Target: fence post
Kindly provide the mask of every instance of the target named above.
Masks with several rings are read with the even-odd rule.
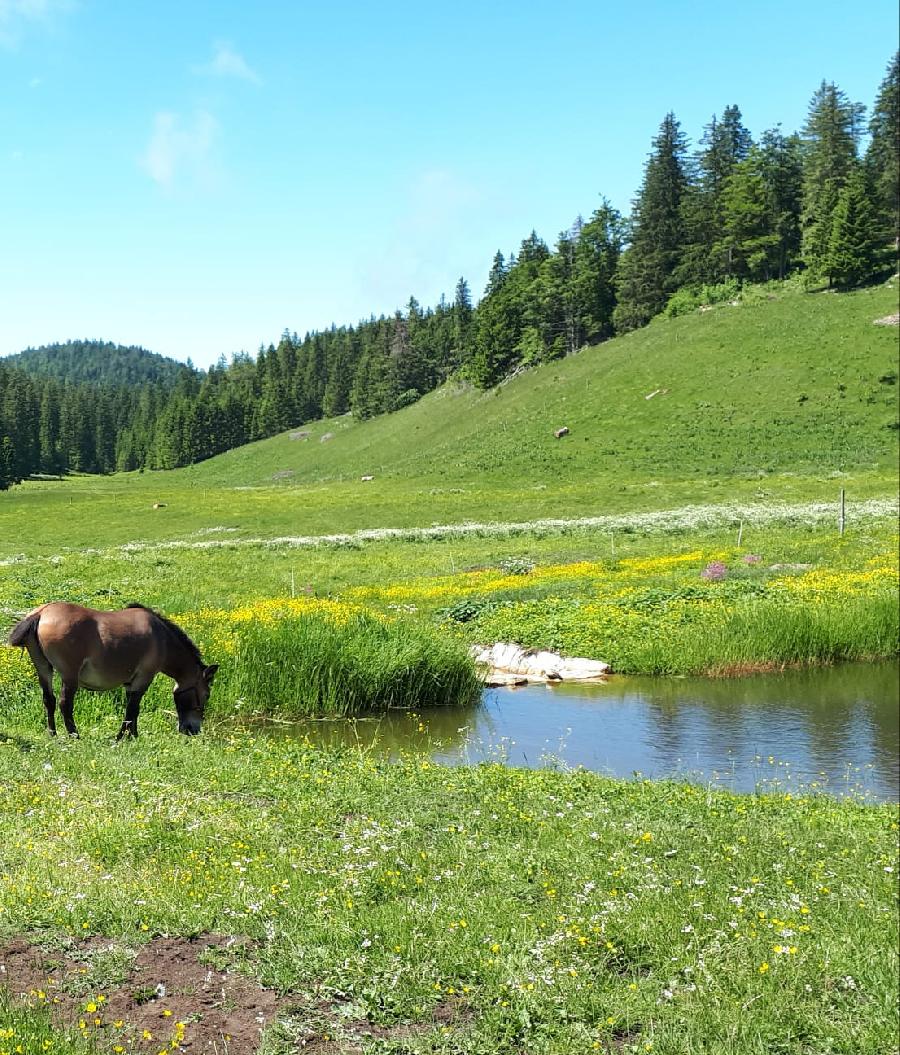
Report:
[[[845,525],[845,489],[841,487],[840,494],[839,519],[839,535],[842,537],[844,533]]]

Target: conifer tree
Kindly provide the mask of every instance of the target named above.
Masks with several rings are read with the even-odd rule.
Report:
[[[803,155],[803,176],[802,254],[804,263],[814,278],[828,277],[828,267],[834,212],[842,189],[854,165],[864,107],[851,102],[833,83],[823,82],[810,102],[807,120],[802,133]]]
[[[772,278],[784,279],[790,270],[794,268],[800,259],[803,170],[800,138],[795,134],[786,137],[776,128],[765,131],[760,138],[759,153],[760,171],[766,186],[770,213],[770,228],[777,238],[770,274]]]
[[[885,242],[894,241],[896,247],[900,238],[900,52],[896,52],[891,61],[875,102],[869,124],[870,143],[866,153],[866,167]]]
[[[768,190],[762,169],[762,153],[754,148],[748,158],[737,164],[728,179],[722,192],[720,233],[715,245],[716,255],[728,260],[728,272],[737,278],[761,281],[771,277],[771,260],[778,243],[778,238],[773,226]]]
[[[593,214],[589,220],[578,227],[575,248],[574,272],[572,278],[577,317],[577,346],[587,343],[595,343],[613,335],[613,315],[616,303],[615,278],[621,253],[623,237],[623,225],[621,215],[604,199],[602,205]]]
[[[878,217],[870,196],[864,169],[858,164],[850,174],[839,195],[834,212],[826,266],[829,275],[836,285],[843,288],[857,286],[875,277],[881,264],[881,259]]]
[[[736,166],[746,159],[753,143],[750,134],[743,124],[741,110],[735,105],[726,107],[721,118],[714,117],[705,128],[700,150],[691,167],[692,176],[683,198],[682,211],[686,242],[677,275],[679,284],[716,283],[733,273],[727,245],[721,237],[723,225],[723,197],[729,179]]]
[[[457,283],[452,310],[452,367],[457,367],[468,358],[470,350],[470,340],[473,312],[470,290],[465,278],[461,277]]]
[[[0,435],[0,491],[6,490],[14,483],[18,482],[15,476],[15,452],[9,435]]]
[[[621,259],[617,283],[618,303],[615,312],[616,329],[622,331],[633,329],[646,323],[665,306],[667,299],[677,287],[675,275],[683,249],[684,232],[681,208],[686,186],[685,163],[686,141],[674,114],[668,113],[653,143],[653,150],[648,160],[641,189],[635,202],[631,223],[631,244]]]

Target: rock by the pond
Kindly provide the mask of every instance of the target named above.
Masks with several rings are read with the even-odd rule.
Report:
[[[526,682],[580,681],[602,678],[609,672],[609,665],[604,662],[575,657],[564,657],[554,652],[525,650],[513,643],[497,642],[489,648],[474,646],[471,651],[476,663],[487,668],[482,677],[489,686],[522,684]]]

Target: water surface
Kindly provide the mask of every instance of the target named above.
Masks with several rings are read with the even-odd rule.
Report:
[[[514,766],[579,766],[618,777],[676,777],[739,791],[824,791],[836,795],[850,794],[876,800],[897,800],[900,781],[900,730],[898,726],[898,688],[900,672],[896,663],[860,664],[730,679],[614,677],[604,684],[574,684],[486,690],[481,707],[425,710],[413,715],[399,712],[373,719],[301,722],[280,728],[283,734],[307,736],[316,743],[373,746],[391,756],[404,749],[427,750],[436,761],[454,764],[499,760]]]

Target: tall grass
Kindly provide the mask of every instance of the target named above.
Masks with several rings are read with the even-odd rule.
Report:
[[[237,638],[237,651],[226,667],[223,683],[216,686],[216,704],[239,713],[259,713],[283,716],[346,716],[367,712],[474,703],[481,689],[471,660],[463,646],[424,628],[401,622],[390,622],[361,611],[339,622],[312,616],[289,617],[273,622],[248,625]]]
[[[628,648],[615,664],[617,671],[662,674],[738,674],[786,667],[890,657],[897,654],[900,629],[896,593],[885,589],[871,597],[846,597],[840,605],[784,604],[765,598],[738,605],[721,618],[691,622],[664,636],[651,635],[628,643]]]

